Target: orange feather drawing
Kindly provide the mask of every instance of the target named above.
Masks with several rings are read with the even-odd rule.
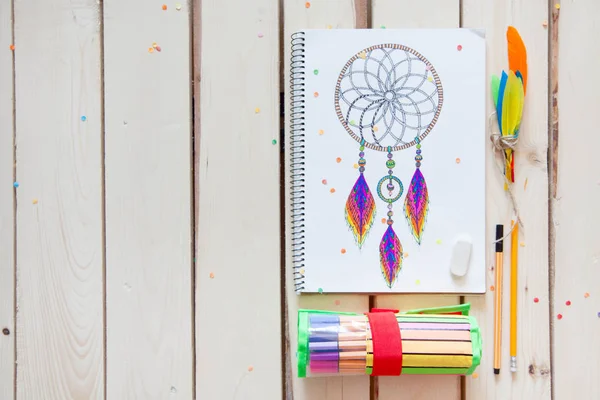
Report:
[[[526,92],[528,74],[527,73],[527,57],[526,48],[522,39],[516,28],[509,26],[506,33],[508,45],[508,53],[509,69],[516,73],[518,71],[521,73],[523,81],[523,88],[525,94]]]

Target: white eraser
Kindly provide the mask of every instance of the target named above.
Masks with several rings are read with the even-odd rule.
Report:
[[[454,276],[461,277],[466,275],[470,263],[470,259],[472,247],[472,241],[468,238],[459,238],[455,243],[453,249],[450,264],[450,271]]]

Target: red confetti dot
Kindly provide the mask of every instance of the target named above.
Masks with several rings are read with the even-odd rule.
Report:
[[[492,285],[491,287],[490,285],[490,291],[494,291],[495,289],[496,288]]]
[[[334,304],[337,306],[339,306],[341,304],[340,300],[335,300]]]
[[[462,49],[462,45],[458,45],[457,48],[458,51],[461,51]]]
[[[561,315],[563,314],[558,314],[557,317],[558,320],[561,320],[563,316]]]
[[[322,182],[323,185],[327,185],[327,180],[325,179],[323,179]]]
[[[533,299],[534,303],[538,303],[539,302],[539,298],[536,297]]]
[[[571,304],[571,301],[566,301],[565,305],[566,304],[568,306],[572,305]]]

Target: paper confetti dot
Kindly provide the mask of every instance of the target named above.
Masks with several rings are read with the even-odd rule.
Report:
[[[558,11],[561,7],[561,5],[559,4],[555,4],[555,7]]]
[[[213,272],[212,271],[209,275],[210,278],[213,279],[214,279],[215,276]]]
[[[157,43],[155,42],[153,42],[152,47],[156,48],[157,47]]]
[[[319,93],[318,92],[314,92],[313,96],[316,98],[320,97],[319,96]]]
[[[38,199],[33,199],[32,202],[33,205],[38,204]]]
[[[429,71],[431,70],[431,65],[426,65],[426,70]]]
[[[343,160],[339,157],[337,157],[336,160],[337,163],[339,163]]]
[[[327,185],[327,180],[325,179],[323,179],[322,182],[323,185]]]
[[[12,43],[9,47],[10,50],[13,51],[15,50],[15,45],[13,44]]]
[[[421,282],[418,278],[415,282],[416,285],[420,285]]]
[[[408,252],[403,252],[403,257],[406,258],[409,256]]]
[[[430,76],[427,78],[429,82],[432,82],[433,81],[433,77]]]
[[[310,2],[306,2],[305,4],[305,8],[308,8],[306,9],[310,8],[311,4]]]
[[[304,269],[300,269],[299,272],[300,274],[304,275],[305,271]]]
[[[161,52],[161,47],[160,46],[156,46],[155,48],[157,52]]]
[[[536,297],[533,299],[534,303],[539,303],[539,298]]]
[[[381,25],[380,28],[382,29],[386,29],[386,26],[385,25]]]
[[[337,307],[338,306],[341,304],[340,300],[335,300],[334,303]]]
[[[343,248],[340,250],[341,254],[345,254],[346,253],[346,249],[344,248]]]
[[[349,123],[351,126],[355,126],[355,120],[350,120]]]
[[[180,11],[182,7],[181,4],[177,3],[176,6],[176,10],[179,11]]]
[[[254,370],[253,366],[249,366],[248,368],[248,372],[252,372]]]
[[[330,191],[330,193],[333,193],[331,194],[335,193],[335,188],[331,188]]]
[[[382,224],[386,224],[387,223],[387,219],[386,218],[382,218],[381,221]]]
[[[565,302],[566,306],[570,306],[571,305],[571,301],[568,300]]]
[[[548,21],[546,20],[545,19],[542,23],[543,28],[544,27],[547,27],[548,25]]]
[[[436,244],[440,245],[441,243],[442,245],[442,240],[441,239],[437,239],[436,242]]]
[[[527,188],[528,182],[528,178],[526,178],[524,184],[524,190],[528,189]]]
[[[461,160],[460,158],[456,158],[455,162],[458,164],[462,161]]]
[[[273,145],[276,145],[277,144],[277,140],[275,139],[273,139],[272,142]]]
[[[374,126],[373,129],[374,132],[378,132],[378,127],[376,126]]]
[[[563,316],[562,314],[558,314],[557,317],[558,320],[560,320],[564,317]]]
[[[323,293],[323,289],[322,288],[318,288],[317,292],[318,290],[318,293],[322,294]]]
[[[359,167],[357,163],[354,163],[353,166],[354,169],[358,169],[358,167]]]
[[[479,373],[473,373],[472,376],[473,379],[477,379],[479,375],[477,374]]]
[[[19,183],[18,182],[14,182],[13,184],[14,188],[18,188],[19,187]]]
[[[494,291],[495,290],[495,286],[493,285],[490,286],[490,291]]]
[[[319,135],[323,135],[324,133],[324,129],[323,131],[322,129],[318,131],[318,133]]]
[[[256,114],[260,113],[260,108],[258,107],[257,106],[254,110],[254,111]]]
[[[587,291],[584,295],[584,298],[589,298],[590,295]]]
[[[153,47],[149,47],[151,48],[148,48],[148,52],[151,53],[153,53],[155,49]]]
[[[166,11],[167,9],[167,5],[165,4],[162,5],[162,10]]]
[[[525,242],[520,242],[520,246],[523,247],[525,247]]]
[[[319,74],[319,70],[318,69],[314,69],[313,73],[315,74],[313,75],[318,75]]]
[[[328,25],[327,24],[326,29],[332,29],[332,25]]]
[[[600,312],[598,312],[597,315],[600,319]]]
[[[263,38],[264,36],[264,34],[260,32],[259,32],[257,36],[259,37],[257,38]]]
[[[81,116],[81,121],[84,122],[88,119],[87,118],[86,116]]]
[[[366,52],[362,51],[364,52],[361,52],[357,55],[362,59],[366,59]]]
[[[461,46],[463,45],[457,45],[457,50],[460,51],[461,51],[463,47]]]

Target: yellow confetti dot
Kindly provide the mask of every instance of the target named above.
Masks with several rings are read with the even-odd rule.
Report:
[[[490,287],[490,291],[494,291],[495,290],[495,286],[491,285]]]
[[[415,281],[416,285],[420,285],[421,281],[418,279]]]
[[[154,52],[154,48],[152,47],[151,46],[148,50],[149,53],[153,53]]]
[[[458,164],[462,161],[461,160],[460,158],[456,158],[455,162]]]
[[[525,247],[525,242],[520,242],[520,246],[523,247]]]
[[[327,185],[327,180],[325,179],[323,179],[322,182],[323,185]]]
[[[249,366],[248,368],[248,372],[252,372],[254,368],[252,367],[254,366]]]
[[[337,163],[339,163],[343,160],[339,157],[337,157],[336,160]]]
[[[324,133],[324,129],[323,131],[322,129],[318,131],[318,133],[319,135],[323,135]]]
[[[373,129],[374,132],[377,132],[378,131],[378,127],[376,126],[374,126]]]
[[[318,92],[314,92],[314,94],[313,94],[315,98],[318,98],[319,97],[319,93]]]
[[[434,79],[430,76],[427,78],[429,82],[432,82],[433,80]]]
[[[345,254],[346,253],[346,249],[344,248],[341,249],[341,254]]]
[[[357,55],[362,59],[366,59],[366,54],[363,50],[363,52],[361,52]]]
[[[557,3],[556,5],[555,3],[555,7],[558,11],[561,7],[561,5]]]
[[[213,279],[214,279],[215,276],[213,272],[212,271],[209,275],[210,278]]]
[[[299,272],[300,274],[304,275],[305,271],[304,269],[300,269]]]
[[[330,191],[330,193],[335,193],[335,188],[331,188]]]
[[[358,164],[354,163],[353,165],[354,169],[358,169],[359,165],[358,167]]]
[[[152,47],[155,48],[157,47],[157,43],[155,42],[153,42]]]
[[[33,199],[32,202],[33,205],[38,204],[38,199]]]
[[[479,373],[473,373],[472,376],[473,379],[477,379],[479,375],[477,374]]]
[[[441,239],[437,239],[436,242],[436,244],[440,245],[441,243],[442,245],[442,240]]]
[[[310,2],[306,2],[305,4],[305,8],[307,8],[307,9],[311,7],[311,3]]]
[[[256,107],[254,111],[256,114],[260,113],[260,108],[258,107]]]
[[[590,295],[587,291],[584,295],[584,298],[589,298]]]
[[[332,29],[332,25],[327,25],[326,28],[328,29]]]
[[[524,190],[528,189],[527,188],[528,182],[528,178],[526,178],[524,184]]]
[[[403,255],[404,259],[405,258],[409,256],[408,252],[404,252]]]

